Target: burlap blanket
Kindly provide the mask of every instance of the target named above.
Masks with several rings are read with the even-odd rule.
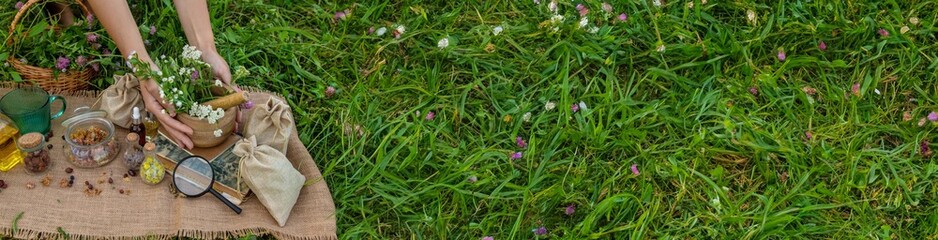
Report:
[[[257,198],[250,198],[240,206],[244,209],[240,215],[236,214],[210,194],[197,198],[177,197],[169,191],[172,187],[171,175],[157,186],[146,185],[138,177],[125,180],[122,175],[128,171],[120,156],[107,165],[99,168],[85,169],[76,168],[66,161],[61,148],[65,143],[61,136],[65,131],[60,124],[74,108],[93,105],[98,92],[83,92],[57,93],[66,97],[68,109],[67,114],[52,122],[54,135],[50,142],[54,147],[50,152],[52,159],[51,168],[38,175],[29,175],[21,164],[7,172],[0,172],[0,179],[8,185],[8,189],[0,189],[0,233],[5,236],[30,239],[58,239],[67,236],[72,239],[121,239],[144,238],[166,239],[176,237],[189,237],[203,239],[228,238],[254,234],[270,234],[281,239],[336,239],[335,207],[329,190],[316,164],[294,131],[289,144],[288,157],[306,178],[314,180],[313,184],[304,187],[285,227],[280,228]],[[90,195],[84,192],[86,180],[102,191],[99,195]],[[59,183],[70,176],[75,175],[74,186],[60,188]],[[271,95],[265,94],[253,94],[250,98],[259,103]],[[113,184],[97,182],[105,175],[113,178]],[[47,175],[53,180],[49,186],[43,186],[42,181]],[[69,167],[74,168],[74,172],[69,174],[64,170]],[[118,135],[126,136],[126,130],[120,129]],[[1,96],[11,89],[0,89]],[[35,188],[27,189],[28,182],[34,184]]]

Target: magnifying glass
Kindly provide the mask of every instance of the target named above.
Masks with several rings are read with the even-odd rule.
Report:
[[[242,209],[232,203],[218,192],[212,188],[214,181],[214,171],[208,161],[202,157],[198,156],[189,156],[178,163],[173,172],[174,185],[179,192],[189,197],[198,197],[210,192],[235,212],[240,215]]]

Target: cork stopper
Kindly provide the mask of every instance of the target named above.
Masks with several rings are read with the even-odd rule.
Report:
[[[126,140],[129,142],[134,142],[134,143],[138,142],[139,138],[139,135],[137,133],[131,132],[126,136]]]
[[[34,148],[40,145],[44,139],[44,135],[41,134],[36,132],[32,132],[22,135],[19,139],[19,144],[22,148],[27,149]]]
[[[144,146],[144,150],[147,151],[154,151],[156,148],[155,144],[152,142],[147,142]]]

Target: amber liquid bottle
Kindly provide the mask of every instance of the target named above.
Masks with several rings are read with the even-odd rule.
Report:
[[[0,171],[7,171],[23,161],[22,155],[17,147],[16,148],[15,138],[17,138],[18,131],[12,123],[0,119]]]
[[[138,107],[134,107],[132,114],[132,122],[130,128],[130,132],[136,133],[139,136],[146,136],[146,130],[144,125],[141,120],[140,112]],[[140,146],[144,146],[146,142],[146,137],[140,137],[138,142]]]

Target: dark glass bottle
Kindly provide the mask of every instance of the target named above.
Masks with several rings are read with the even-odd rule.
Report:
[[[134,107],[132,114],[132,122],[130,128],[130,132],[136,133],[139,136],[146,136],[146,131],[145,126],[142,122],[140,114],[138,107]],[[140,146],[144,146],[146,142],[146,137],[139,137],[138,142]]]

